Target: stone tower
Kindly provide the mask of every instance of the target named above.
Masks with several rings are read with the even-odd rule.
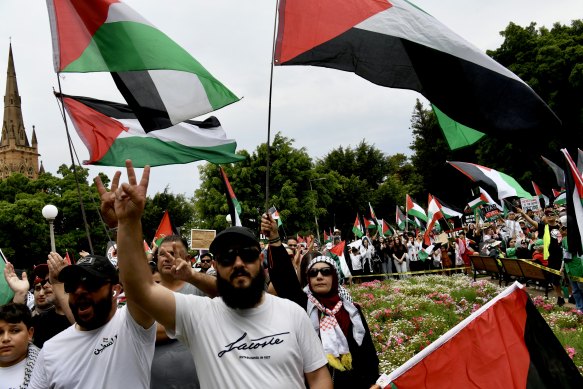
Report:
[[[39,173],[38,152],[38,145],[34,125],[32,133],[31,143],[29,143],[24,126],[21,108],[21,99],[19,95],[13,58],[11,43],[9,49],[6,89],[4,100],[4,112],[0,145],[0,179],[5,179],[15,172],[21,173],[29,178],[36,179]]]

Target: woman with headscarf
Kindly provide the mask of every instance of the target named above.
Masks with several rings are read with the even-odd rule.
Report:
[[[277,261],[278,256],[269,254],[269,273],[278,296],[292,300],[306,310],[316,331],[319,335],[328,360],[328,365],[334,384],[334,388],[368,388],[376,382],[379,362],[365,317],[359,307],[339,284],[339,278],[335,260],[326,256],[315,256],[306,266],[307,285],[302,289],[290,261]],[[267,218],[262,218],[262,232],[272,241],[278,237],[277,224]],[[270,245],[270,250],[281,250],[276,244]]]

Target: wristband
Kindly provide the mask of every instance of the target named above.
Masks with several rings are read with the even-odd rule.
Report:
[[[269,244],[276,243],[281,241],[281,239],[278,235],[278,237],[273,239],[269,239]]]

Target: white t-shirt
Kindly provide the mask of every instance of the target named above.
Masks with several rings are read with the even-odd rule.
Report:
[[[29,389],[57,389],[90,388],[149,389],[150,379],[150,368],[154,352],[156,324],[147,329],[142,328],[131,316],[125,306],[118,309],[110,321],[98,329],[87,331],[80,331],[73,325],[46,342],[37,359]]]
[[[256,308],[237,310],[229,308],[220,297],[213,299],[175,293],[176,305],[176,328],[174,333],[167,330],[168,335],[176,338],[187,345],[193,356],[196,365],[201,388],[304,388],[304,373],[312,372],[327,364],[321,343],[305,311],[295,303],[265,293],[263,302]]]
[[[22,384],[24,380],[24,376],[27,359],[25,358],[17,364],[7,367],[0,367],[0,389],[18,389]]]

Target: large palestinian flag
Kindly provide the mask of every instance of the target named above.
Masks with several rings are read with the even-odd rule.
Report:
[[[583,378],[557,339],[520,284],[516,282],[496,297],[412,358],[385,378],[382,387],[402,389],[426,388],[583,388]]]
[[[55,72],[110,72],[118,88],[137,116],[143,128],[150,130],[164,128],[218,109],[239,100],[235,95],[209,73],[204,67],[179,45],[128,6],[118,0],[47,0],[52,36]]]
[[[126,105],[84,97],[62,95],[64,105],[80,137],[88,149],[90,154],[86,164],[113,166],[125,166],[125,159],[131,159],[135,167],[154,166],[173,164],[180,164],[203,160],[218,164],[241,161],[246,157],[235,154],[236,141],[228,139],[218,120],[214,116],[202,121],[193,121],[189,120],[174,126],[160,130],[144,131],[131,109]]]
[[[508,175],[490,168],[471,163],[464,162],[448,161],[448,163],[461,172],[473,181],[482,183],[496,189],[497,193],[499,199],[510,197],[531,198],[533,197],[526,191],[525,191],[515,179]]]
[[[561,126],[559,119],[532,89],[517,76],[409,1],[403,0],[280,0],[279,23],[275,56],[275,65],[314,65],[352,72],[378,85],[418,91],[443,113],[453,120],[475,130],[490,134],[520,130],[547,130]]]

